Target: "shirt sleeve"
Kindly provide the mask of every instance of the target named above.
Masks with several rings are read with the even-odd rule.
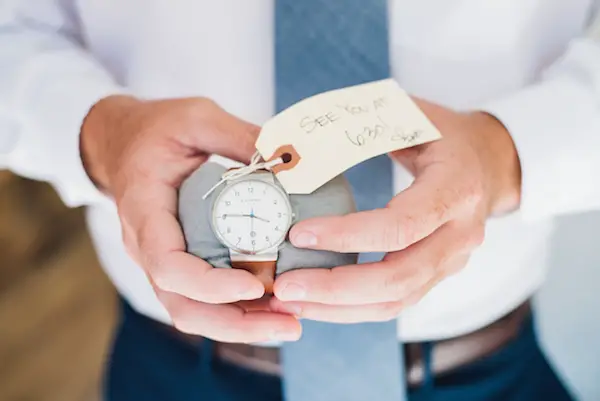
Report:
[[[74,9],[68,9],[61,5],[73,3],[56,0],[36,1],[9,0],[0,5],[0,167],[32,179],[46,181],[53,185],[67,206],[74,207],[108,201],[87,176],[80,157],[79,136],[81,125],[90,108],[103,97],[126,92],[87,50],[81,40]]]
[[[571,42],[563,56],[541,74],[540,79],[530,86],[484,105],[483,110],[494,116],[503,123],[512,136],[520,158],[522,167],[522,195],[521,214],[525,220],[536,220],[564,214],[596,210],[600,210],[600,19],[591,26],[587,35]]]

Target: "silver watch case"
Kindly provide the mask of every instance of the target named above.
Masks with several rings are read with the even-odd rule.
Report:
[[[263,181],[273,186],[275,190],[280,192],[285,200],[287,207],[291,214],[289,226],[286,229],[286,234],[270,248],[257,252],[247,251],[227,244],[223,237],[216,228],[216,216],[214,210],[215,206],[219,201],[222,195],[226,191],[222,191],[214,198],[211,210],[211,228],[214,234],[221,244],[229,248],[232,261],[270,261],[277,260],[279,250],[285,242],[287,238],[287,232],[295,222],[296,216],[288,194],[277,181],[273,174],[269,172],[255,172],[243,177],[226,182],[225,185],[231,185],[238,182],[258,180]]]

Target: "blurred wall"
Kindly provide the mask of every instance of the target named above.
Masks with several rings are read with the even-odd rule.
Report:
[[[591,213],[562,219],[553,240],[553,256],[548,279],[537,298],[538,316],[538,325],[542,342],[549,356],[583,401],[600,401],[600,240],[600,213]]]
[[[20,178],[0,170],[0,401],[95,401],[99,399],[99,381],[114,323],[116,300],[113,288],[100,268],[85,228],[82,210],[67,209],[49,185]]]

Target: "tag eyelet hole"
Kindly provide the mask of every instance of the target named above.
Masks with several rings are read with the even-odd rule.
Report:
[[[284,164],[286,164],[292,161],[292,155],[290,153],[286,152],[281,155],[281,158]]]

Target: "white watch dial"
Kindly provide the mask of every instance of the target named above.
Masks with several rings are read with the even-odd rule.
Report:
[[[255,179],[247,179],[231,183],[226,186],[216,199],[213,208],[213,228],[217,236],[229,248],[242,253],[258,253],[275,248],[283,242],[292,221],[292,210],[288,199],[283,190],[271,183]]]

